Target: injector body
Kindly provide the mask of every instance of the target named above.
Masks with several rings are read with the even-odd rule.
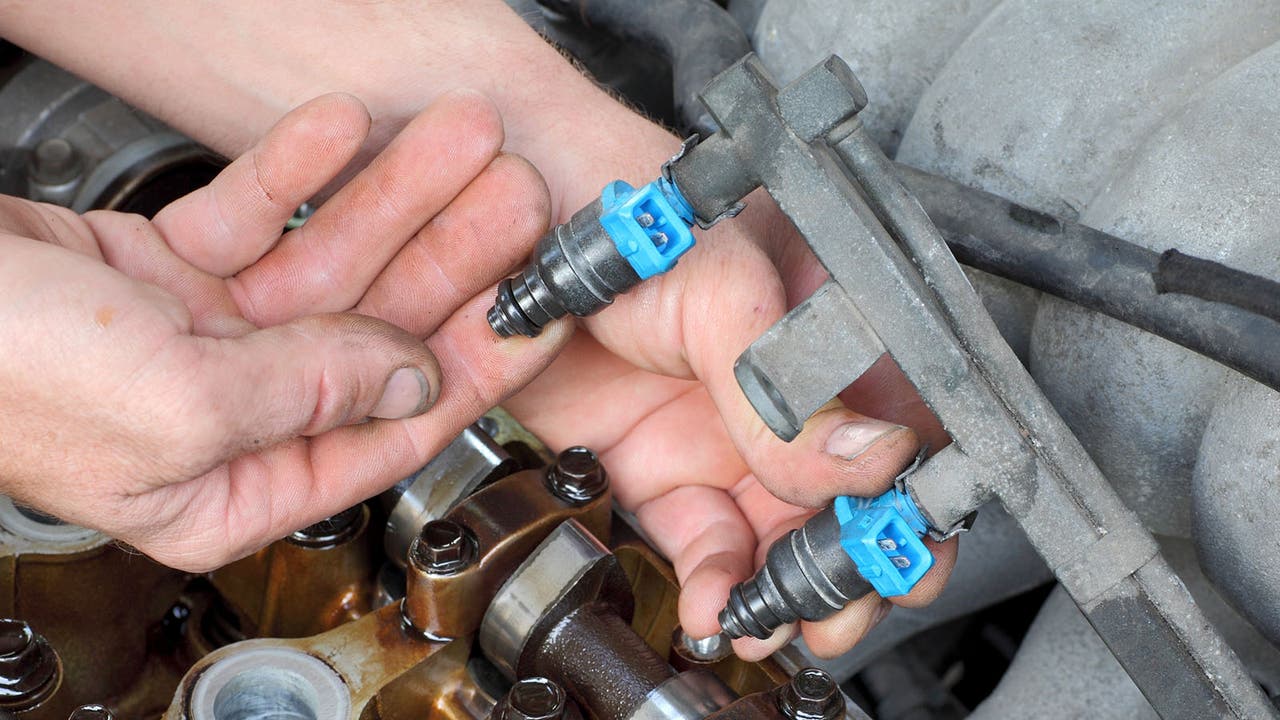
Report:
[[[930,528],[905,490],[896,488],[876,498],[842,497],[776,542],[768,550],[764,567],[751,579],[732,587],[726,607],[719,614],[720,627],[732,638],[750,636],[766,640],[779,626],[799,620],[815,621],[827,618],[855,599],[873,591],[887,598],[908,593],[933,564],[933,555],[920,539]]]
[[[568,222],[555,227],[540,240],[529,263],[520,274],[500,283],[495,303],[486,316],[492,329],[503,338],[518,334],[535,338],[548,323],[567,314],[582,317],[596,313],[643,280],[669,270],[694,243],[691,227],[695,221],[693,211],[672,181],[664,177],[637,189],[620,181],[609,184],[597,199],[574,214]]]

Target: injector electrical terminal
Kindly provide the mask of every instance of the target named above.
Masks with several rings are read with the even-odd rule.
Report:
[[[750,636],[766,640],[777,627],[798,620],[817,621],[830,616],[855,599],[873,591],[886,598],[907,594],[932,566],[934,558],[920,538],[931,529],[907,492],[900,485],[876,498],[840,497],[830,506],[809,519],[801,528],[792,531],[769,547],[764,567],[751,579],[732,588],[728,603],[718,616],[722,629],[732,638]]]

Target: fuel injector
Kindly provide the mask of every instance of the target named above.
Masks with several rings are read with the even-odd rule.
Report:
[[[853,600],[873,591],[886,598],[907,594],[932,566],[935,558],[920,538],[932,530],[901,482],[895,488],[876,498],[839,497],[827,508],[810,518],[803,526],[778,539],[768,550],[764,566],[754,577],[733,587],[726,607],[719,614],[720,626],[732,638],[750,636],[766,640],[777,627],[798,620],[816,621],[827,618]]]
[[[610,304],[613,299],[646,279],[669,270],[695,243],[691,228],[696,221],[694,211],[665,171],[663,177],[637,189],[620,180],[607,185],[598,198],[541,238],[527,267],[518,275],[500,283],[495,303],[486,316],[492,329],[503,338],[519,334],[535,338],[550,321],[569,314],[581,317],[593,314]]]

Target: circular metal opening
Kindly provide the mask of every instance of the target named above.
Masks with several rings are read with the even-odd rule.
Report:
[[[344,679],[319,658],[292,648],[258,645],[238,650],[224,656],[206,668],[198,677],[190,695],[188,716],[195,720],[346,720],[350,711],[351,699]]]
[[[727,635],[720,633],[701,639],[694,638],[684,632],[682,628],[677,627],[674,634],[674,643],[683,656],[693,661],[709,663],[721,660],[729,656],[732,652],[732,645]]]
[[[65,523],[58,519],[27,507],[22,506],[5,496],[0,496],[0,528],[15,536],[30,545],[44,548],[55,547],[62,549],[93,546],[107,542],[107,538],[94,531]]]
[[[14,505],[17,511],[23,516],[35,522],[43,525],[56,526],[64,525],[65,523],[56,517],[45,513],[39,510],[15,502]]]
[[[213,707],[214,720],[318,720],[316,693],[307,680],[292,672],[273,669],[245,670],[233,678],[215,695]]]

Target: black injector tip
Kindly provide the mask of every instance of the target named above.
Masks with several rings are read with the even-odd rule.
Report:
[[[504,338],[520,335],[535,338],[540,334],[542,327],[532,322],[520,308],[513,293],[512,279],[505,279],[498,287],[495,303],[488,311],[486,317],[489,325],[495,333]]]
[[[732,638],[749,636],[767,640],[778,627],[799,620],[818,621],[830,616],[853,599],[874,591],[872,585],[860,574],[854,561],[841,545],[841,525],[833,509],[829,507],[810,518],[802,527],[791,531],[769,547],[764,566],[753,577],[732,587],[725,607],[718,616],[722,629]]]
[[[731,588],[727,603],[718,616],[721,628],[732,640],[749,636],[763,640],[769,638],[777,627],[785,622],[764,606],[759,585],[763,583],[769,583],[773,580],[767,572],[761,572],[756,576]]]

